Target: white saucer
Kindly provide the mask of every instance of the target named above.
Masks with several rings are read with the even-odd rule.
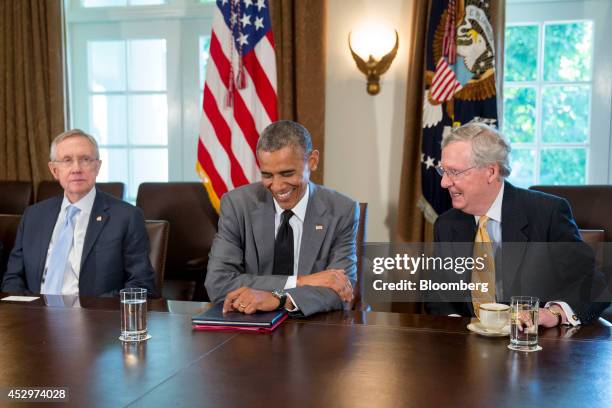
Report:
[[[490,337],[500,337],[509,336],[510,332],[510,326],[508,325],[504,327],[499,331],[487,329],[479,322],[473,322],[467,325],[468,330],[483,336]]]

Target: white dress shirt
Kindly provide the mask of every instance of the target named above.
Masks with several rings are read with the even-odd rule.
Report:
[[[51,240],[48,247],[43,276],[43,283],[46,276],[48,266],[53,245],[58,237],[59,231],[65,220],[66,216],[66,208],[71,204],[80,209],[80,212],[75,217],[75,226],[73,238],[73,244],[70,250],[64,274],[64,278],[61,295],[79,295],[79,280],[82,255],[85,237],[96,194],[95,186],[91,191],[77,202],[72,203],[64,196],[61,207],[53,232]]]
[[[489,219],[486,228],[492,241],[493,240],[494,254],[502,243],[502,206],[504,190],[504,184],[503,182],[496,198],[486,214]],[[547,302],[544,307],[548,307],[553,304],[556,304],[562,308],[566,315],[568,323],[574,326],[581,324],[580,319],[574,318],[575,314],[572,308],[565,302],[556,300],[556,301]],[[479,221],[480,216],[474,216],[477,225]],[[496,287],[499,286],[499,282],[497,282]],[[497,294],[501,293],[496,290]]]

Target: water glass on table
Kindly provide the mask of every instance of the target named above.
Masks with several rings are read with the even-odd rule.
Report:
[[[539,303],[539,298],[530,296],[513,296],[511,299],[510,312],[510,343],[507,348],[514,350],[527,352],[536,351],[543,349],[538,344]]]
[[[147,290],[142,288],[128,288],[120,290],[121,322],[121,331],[120,340],[128,342],[134,342],[146,340],[152,337],[148,334],[147,327]]]

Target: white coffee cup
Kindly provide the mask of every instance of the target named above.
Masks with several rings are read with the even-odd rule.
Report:
[[[482,325],[485,329],[498,331],[508,324],[509,320],[509,305],[497,303],[484,303],[479,305],[479,312],[478,317]]]

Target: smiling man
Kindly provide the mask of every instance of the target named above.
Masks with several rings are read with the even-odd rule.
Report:
[[[313,149],[309,132],[300,124],[289,121],[279,121],[268,126],[262,133],[257,145],[257,156],[263,181],[241,187],[227,193],[222,198],[218,232],[212,246],[205,285],[212,302],[224,301],[224,311],[234,311],[250,314],[259,311],[269,311],[284,307],[289,311],[300,312],[306,316],[319,312],[344,308],[342,304],[351,300],[356,277],[356,236],[359,214],[358,204],[342,194],[310,182],[310,173],[318,168],[319,152]]]
[[[51,144],[49,169],[64,190],[63,194],[40,202],[27,208],[23,214],[2,286],[4,292],[60,295],[108,296],[115,295],[124,287],[146,288],[152,296],[156,295],[154,284],[154,273],[148,256],[149,242],[141,212],[136,207],[97,190],[95,184],[101,164],[97,142],[93,137],[80,130],[76,129],[58,135]]]
[[[521,295],[538,296],[544,307],[539,310],[539,325],[550,327],[562,324],[578,325],[595,319],[608,304],[592,304],[591,290],[600,289],[601,280],[595,276],[592,252],[583,242],[567,201],[555,196],[515,187],[506,180],[511,171],[509,161],[510,146],[496,130],[482,123],[469,123],[453,130],[443,139],[441,161],[437,171],[442,176],[441,186],[449,191],[453,208],[437,218],[434,229],[435,241],[443,243],[456,242],[472,243],[474,245],[437,245],[450,253],[442,254],[453,257],[488,256],[495,261],[487,262],[483,272],[471,271],[461,278],[476,283],[488,283],[490,289],[487,293],[469,292],[463,294],[463,302],[444,302],[444,293],[434,294],[433,301],[426,305],[429,312],[435,314],[474,316],[478,303],[493,302],[508,302],[511,296]],[[450,279],[457,279],[457,275],[451,272]]]

